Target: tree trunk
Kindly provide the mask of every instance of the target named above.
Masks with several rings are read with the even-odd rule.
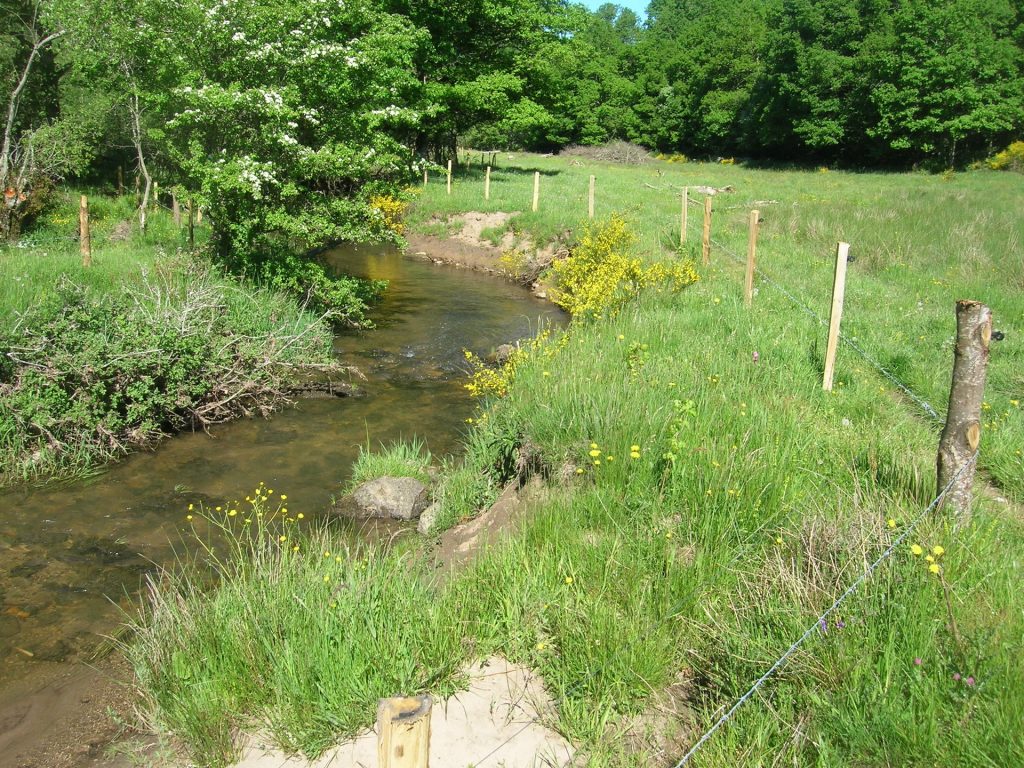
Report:
[[[992,330],[992,313],[988,307],[976,301],[962,300],[956,304],[957,330],[952,381],[946,422],[940,438],[937,462],[937,475],[938,493],[952,483],[938,509],[942,509],[948,505],[960,526],[969,523],[974,466],[969,466],[980,443],[981,431],[981,414]]]

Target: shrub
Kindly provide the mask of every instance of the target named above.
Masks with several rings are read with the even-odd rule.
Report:
[[[697,280],[698,276],[692,264],[687,261],[645,266],[641,259],[625,255],[635,239],[622,216],[614,214],[607,221],[588,225],[578,245],[572,249],[568,258],[554,263],[552,270],[558,288],[553,300],[575,317],[594,317],[606,314],[613,315],[627,302],[633,299],[645,286],[668,285],[674,290],[679,290]]]
[[[1009,145],[1006,149],[998,153],[988,160],[989,167],[994,170],[1007,170],[1020,172],[1024,172],[1024,141],[1015,141]]]

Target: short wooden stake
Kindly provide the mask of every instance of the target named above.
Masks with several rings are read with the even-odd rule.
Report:
[[[704,198],[704,213],[702,243],[702,249],[703,265],[710,265],[711,239],[712,197],[709,195]]]
[[[182,217],[179,203],[176,195],[172,193],[172,215],[176,228],[180,230],[182,226]]]
[[[152,208],[155,212],[157,210],[159,203],[159,186],[158,182],[154,181],[153,184],[153,195],[151,203]]]
[[[596,179],[594,175],[590,175],[589,186],[588,213],[589,219],[594,219],[595,215],[595,191]]]
[[[378,735],[378,768],[427,768],[429,759],[430,726],[432,701],[428,694],[415,697],[398,697],[380,700],[378,707],[377,731]]]
[[[195,226],[195,206],[194,199],[189,199],[188,204],[188,245],[190,250],[194,250],[195,242],[195,236],[194,232]]]
[[[538,211],[539,203],[540,179],[540,174],[538,170],[534,176],[534,185],[532,207],[532,211],[534,212]]]
[[[981,415],[984,397],[984,390],[992,336],[992,313],[988,307],[976,301],[961,300],[956,303],[957,329],[951,387],[945,425],[940,438],[937,460],[937,475],[938,493],[953,483],[938,508],[950,507],[959,526],[970,522],[971,492],[976,467],[965,467],[972,459],[980,443],[981,433]]]
[[[449,158],[447,166],[447,194],[451,196],[452,186],[452,160]]]
[[[756,249],[760,218],[759,210],[752,210],[749,219],[748,248],[745,278],[744,295],[745,307],[752,307],[754,277],[756,268]]]
[[[198,206],[196,210],[196,224],[201,226],[203,219],[203,212],[201,206]]]
[[[79,218],[80,228],[80,251],[82,258],[82,266],[87,267],[91,266],[91,239],[87,196],[82,195],[80,199],[80,214]]]
[[[686,241],[687,230],[688,210],[689,200],[688,187],[684,187],[681,197],[680,233],[680,248],[684,245]]]
[[[118,196],[122,196],[124,192],[124,182],[123,167],[119,165],[117,169],[117,184]]]
[[[823,378],[823,389],[831,392],[833,385],[835,363],[838,344],[845,291],[845,281],[850,244],[839,242],[837,248],[837,252],[831,310]]]
[[[484,192],[485,200],[489,200],[490,198],[491,167],[488,165],[485,172],[485,179]]]

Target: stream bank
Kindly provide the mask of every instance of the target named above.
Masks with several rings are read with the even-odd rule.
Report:
[[[68,702],[70,719],[86,723],[97,710],[97,698],[66,695],[60,681],[81,672],[97,645],[120,624],[145,573],[181,554],[190,529],[184,517],[189,504],[215,505],[242,496],[262,480],[289,494],[291,508],[313,515],[330,506],[361,447],[421,436],[436,457],[457,452],[465,422],[475,407],[465,392],[464,348],[485,354],[504,342],[532,335],[542,321],[560,321],[561,312],[510,283],[467,270],[441,269],[383,246],[346,246],[323,255],[333,269],[360,277],[390,280],[390,289],[373,314],[376,330],[344,333],[336,338],[334,348],[343,363],[356,365],[366,376],[361,397],[304,400],[269,419],[247,419],[166,440],[155,452],[134,454],[96,478],[62,487],[19,489],[2,494],[6,512],[0,532],[0,549],[6,558],[0,581],[5,625],[0,647],[0,739],[9,738],[11,749],[0,751],[1,768],[76,768],[94,764],[101,749],[83,751],[75,731],[55,720],[49,702],[57,695]]]

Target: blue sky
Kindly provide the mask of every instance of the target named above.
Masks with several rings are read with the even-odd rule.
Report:
[[[584,5],[592,10],[596,10],[601,5],[605,2],[613,2],[618,5],[632,9],[641,19],[645,19],[645,13],[649,0],[580,0]]]

